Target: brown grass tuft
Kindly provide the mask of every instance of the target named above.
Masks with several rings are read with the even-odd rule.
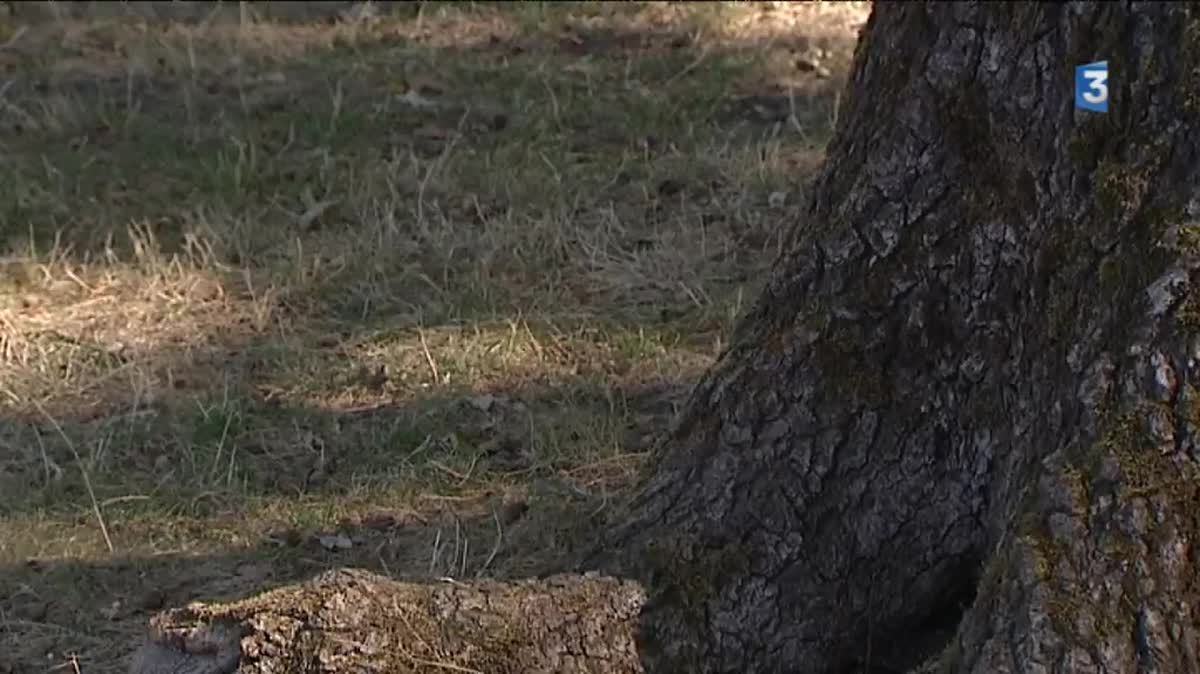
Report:
[[[76,6],[59,2],[63,17],[0,16],[0,574],[0,649],[19,672],[41,668],[115,673],[150,611],[192,600],[232,597],[339,565],[360,565],[403,576],[518,575],[556,568],[587,544],[614,514],[692,382],[719,354],[732,323],[754,295],[785,231],[803,216],[805,190],[836,116],[836,96],[865,7],[859,3],[706,5],[648,3],[395,5],[370,19],[260,18],[281,10],[256,2],[171,23],[147,17],[168,4],[192,13],[200,3],[145,3],[141,18],[73,16]]]

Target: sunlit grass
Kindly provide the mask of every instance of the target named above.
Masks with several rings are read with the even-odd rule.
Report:
[[[23,666],[71,667],[73,654],[85,671],[115,672],[150,610],[195,599],[228,597],[346,563],[410,576],[539,573],[570,557],[612,515],[695,378],[719,355],[734,321],[754,296],[786,230],[804,216],[804,194],[836,115],[837,79],[798,74],[791,62],[802,55],[843,73],[862,6],[425,3],[368,21],[267,23],[241,11],[170,25],[111,18],[22,24],[24,14],[0,20],[0,72],[8,72],[0,115],[0,653],[14,653]]]

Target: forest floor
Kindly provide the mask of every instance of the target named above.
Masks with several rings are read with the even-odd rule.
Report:
[[[699,374],[718,357],[733,321],[755,296],[785,232],[804,216],[805,195],[834,123],[865,4],[412,4],[334,20],[262,18],[245,2],[171,24],[122,16],[31,18],[0,13],[0,672],[119,672],[152,611],[193,601],[228,599],[349,564],[408,578],[529,575],[550,570],[579,550],[618,510],[649,451]]]

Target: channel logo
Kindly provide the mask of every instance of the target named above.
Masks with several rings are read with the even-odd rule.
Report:
[[[1108,61],[1099,61],[1093,63],[1077,66],[1075,70],[1075,108],[1097,112],[1107,112],[1109,96],[1108,85]]]

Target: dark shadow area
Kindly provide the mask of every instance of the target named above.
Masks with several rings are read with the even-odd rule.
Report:
[[[228,601],[307,578],[334,567],[352,566],[407,580],[474,577],[521,578],[568,570],[618,511],[642,458],[633,447],[616,447],[610,457],[593,457],[587,462],[538,458],[529,453],[528,416],[519,412],[562,402],[563,391],[519,390],[446,400],[421,400],[341,413],[262,401],[254,423],[285,428],[301,420],[313,431],[310,446],[254,447],[249,434],[229,439],[228,455],[237,455],[238,474],[255,481],[222,488],[201,478],[172,480],[171,471],[187,472],[183,463],[152,460],[154,444],[138,449],[118,435],[111,441],[135,448],[87,483],[54,424],[80,444],[104,421],[2,419],[5,446],[40,445],[64,474],[52,482],[54,498],[3,511],[3,520],[42,522],[51,534],[65,526],[92,540],[102,529],[117,551],[103,559],[67,560],[29,555],[0,565],[0,636],[11,672],[77,660],[86,671],[124,671],[117,659],[137,645],[137,635],[154,611],[195,601]],[[622,405],[640,412],[640,427],[625,429],[632,437],[651,437],[667,424],[687,388],[663,382],[623,393]],[[356,454],[347,449],[360,439],[374,439],[375,446]],[[119,497],[104,475],[121,474]],[[612,415],[603,403],[589,410],[598,418]],[[103,524],[90,506],[89,489],[94,490]],[[129,548],[177,551],[129,555]],[[389,494],[388,481],[405,485]],[[26,548],[41,534],[32,530]],[[186,551],[221,549],[221,554]],[[590,412],[581,404],[574,414]],[[306,503],[314,512],[305,520]]]
[[[346,355],[322,356],[334,381],[321,382],[322,388],[351,390],[369,402],[335,409],[291,402],[288,394],[302,389],[274,361],[281,347],[270,336],[240,336],[233,330],[215,336],[210,352],[202,356],[172,352],[99,353],[107,372],[168,372],[153,395],[128,395],[130,376],[104,377],[82,396],[59,396],[37,406],[0,412],[0,493],[0,521],[23,535],[0,544],[0,640],[6,653],[18,653],[13,672],[78,661],[89,671],[124,671],[113,659],[134,646],[147,617],[159,609],[198,600],[229,600],[312,576],[328,568],[352,565],[408,579],[460,576],[524,577],[566,568],[618,510],[644,457],[683,401],[690,381],[623,376],[602,368],[553,384],[441,387],[421,396],[402,380],[413,374],[403,363],[382,374]],[[72,362],[96,352],[66,340],[59,371],[68,377]],[[116,553],[98,551],[102,538],[111,540]],[[44,537],[55,553],[39,555]]]

